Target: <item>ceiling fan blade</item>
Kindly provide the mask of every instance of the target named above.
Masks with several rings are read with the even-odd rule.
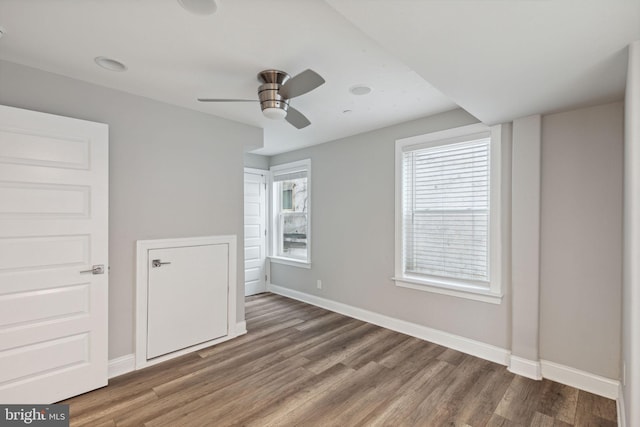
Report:
[[[289,105],[287,114],[285,120],[298,129],[304,128],[311,124],[311,123],[301,112],[290,106]]]
[[[280,89],[279,94],[285,98],[290,99],[307,93],[315,89],[325,83],[325,81],[321,76],[311,69],[307,69],[301,73],[289,79],[285,83]]]
[[[261,102],[258,100],[238,99],[226,99],[206,98],[198,98],[198,101],[203,102]]]

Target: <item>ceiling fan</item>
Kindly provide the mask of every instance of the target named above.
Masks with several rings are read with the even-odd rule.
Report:
[[[258,89],[258,100],[252,99],[234,99],[198,98],[198,101],[205,102],[259,102],[264,116],[271,119],[284,119],[299,130],[311,124],[310,121],[299,111],[289,105],[290,99],[303,95],[315,89],[326,82],[321,76],[311,69],[308,69],[293,77],[285,72],[277,70],[265,70],[260,72],[257,77],[258,81],[262,83]]]

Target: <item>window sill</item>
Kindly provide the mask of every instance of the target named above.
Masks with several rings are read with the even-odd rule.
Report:
[[[311,267],[311,263],[304,261],[288,258],[273,256],[268,256],[268,257],[272,263],[280,264],[290,266],[301,268],[310,269]]]
[[[404,277],[394,277],[391,279],[395,281],[397,286],[429,292],[452,296],[490,303],[495,304],[501,304],[503,295],[500,293],[496,293],[491,291],[463,285],[458,286],[420,279]]]

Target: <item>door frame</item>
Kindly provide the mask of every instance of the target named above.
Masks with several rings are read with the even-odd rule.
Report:
[[[236,314],[237,308],[237,237],[233,235],[224,235],[220,236],[210,236],[183,238],[146,240],[137,240],[136,245],[136,303],[135,370],[149,366],[204,348],[226,341],[246,332],[246,328],[237,324]],[[218,244],[228,244],[229,253],[228,271],[227,330],[228,335],[218,338],[148,360],[147,351],[148,277],[148,251],[154,249],[176,248],[209,245],[216,245]]]

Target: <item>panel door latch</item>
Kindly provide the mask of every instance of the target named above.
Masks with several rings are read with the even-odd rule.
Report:
[[[156,259],[152,260],[152,267],[155,268],[161,267],[163,265],[171,264],[171,262],[163,262],[159,259]]]
[[[89,270],[80,271],[81,274],[90,273],[96,275],[104,274],[105,271],[104,266],[105,265],[93,265],[91,269]]]

